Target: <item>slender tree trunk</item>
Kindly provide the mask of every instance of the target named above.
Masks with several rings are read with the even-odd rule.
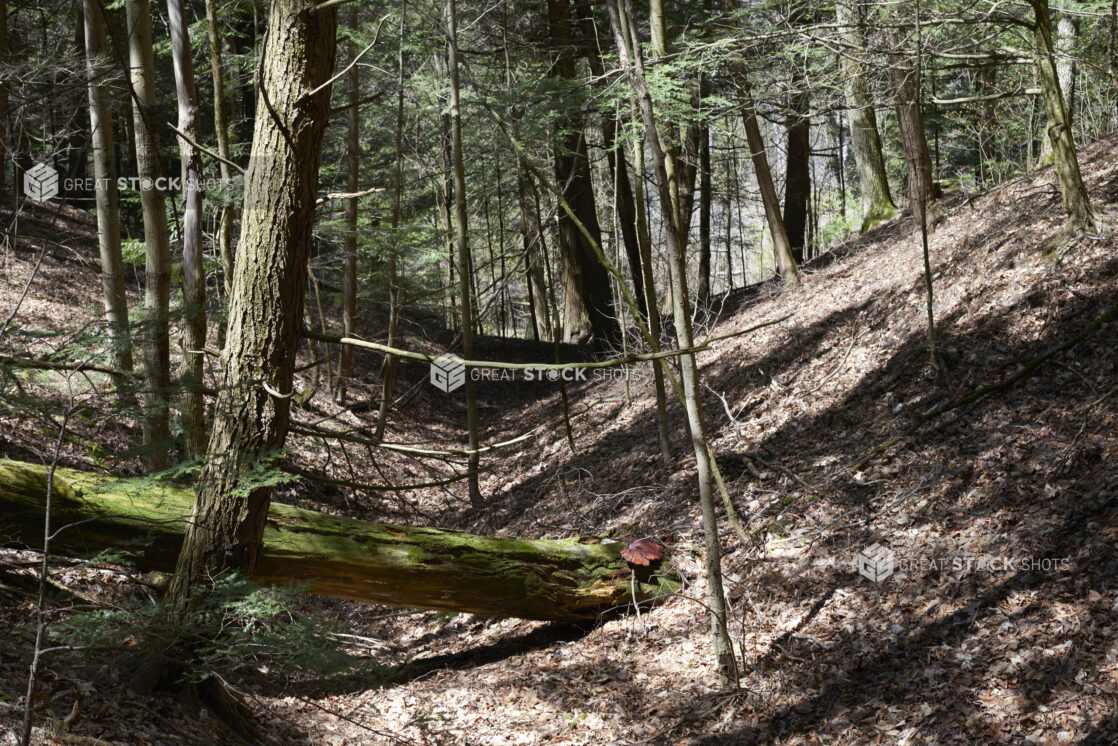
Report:
[[[265,49],[258,78],[262,92],[257,109],[251,155],[245,181],[244,207],[239,247],[242,260],[236,262],[227,343],[222,355],[223,376],[215,408],[215,421],[185,540],[167,596],[179,611],[187,609],[195,592],[204,592],[211,579],[228,570],[255,571],[272,489],[253,478],[253,472],[268,467],[281,451],[287,432],[294,368],[310,254],[320,147],[329,114],[330,87],[306,99],[306,95],[328,80],[334,64],[336,17],[334,9],[315,11],[314,0],[272,0],[267,23]]]
[[[709,120],[705,120],[701,130],[699,149],[699,191],[700,195],[699,216],[699,247],[698,280],[696,298],[698,305],[704,305],[709,301],[711,278],[711,227],[712,187],[710,153],[711,149]]]
[[[205,275],[201,241],[202,205],[203,199],[201,165],[201,154],[193,144],[180,136],[179,145],[184,197],[183,238],[183,324],[184,330],[182,375],[185,392],[182,413],[186,455],[191,458],[203,455],[206,443],[205,410],[203,384],[206,338]],[[200,142],[200,126],[197,115],[197,95],[190,44],[182,0],[167,0],[168,22],[172,43],[172,51],[178,108],[178,128],[196,142]]]
[[[457,29],[456,0],[446,0],[446,23],[448,38],[449,105],[451,144],[453,167],[455,215],[455,236],[458,254],[459,292],[463,353],[467,359],[472,359],[474,354],[473,340],[474,336],[473,306],[471,298],[470,281],[472,276],[469,240],[462,138]],[[471,372],[466,370],[465,385],[469,445],[468,470],[468,487],[471,506],[478,511],[484,506],[478,480],[480,458],[478,450],[480,446],[476,388]]]
[[[733,210],[732,197],[737,191],[737,149],[733,139],[732,125],[729,139],[729,150],[726,161],[726,187],[724,205],[726,223],[725,228],[724,246],[727,270],[727,287],[730,292],[736,288],[735,281],[733,257]],[[742,266],[743,276],[746,270],[746,266]]]
[[[609,346],[619,341],[620,328],[614,314],[612,291],[608,274],[600,262],[591,244],[564,211],[559,212],[559,245],[563,263],[562,282],[564,294],[563,332],[567,341],[578,342],[592,335],[597,346]],[[556,178],[566,200],[596,243],[601,246],[601,232],[597,214],[586,142],[581,119],[576,113],[562,113],[555,125],[560,135],[556,139],[554,151]],[[555,71],[565,84],[572,85],[577,80],[571,43],[570,0],[548,0],[548,17]]]
[[[454,194],[449,106],[449,95],[441,91],[438,95],[439,109],[443,113],[440,119],[440,139],[443,170],[439,201],[440,215],[443,228],[442,232],[447,271],[446,291],[447,303],[447,329],[455,329],[460,320],[457,310],[457,289],[455,274],[456,251],[452,231],[451,203]],[[443,80],[448,76],[446,54],[445,50],[434,55],[434,70]]]
[[[1110,99],[1109,130],[1114,132],[1118,127],[1118,0],[1111,0],[1110,4],[1108,22],[1107,61],[1107,70],[1110,81],[1111,95]]]
[[[9,86],[5,76],[0,81],[0,202],[5,196],[7,184],[5,180],[6,163],[9,146],[8,140],[9,130],[9,103],[10,95]],[[7,0],[1,0],[0,5],[0,68],[7,69],[9,56],[7,9]]]
[[[388,259],[389,320],[387,334],[388,346],[396,346],[400,305],[398,271],[397,267],[400,244],[401,203],[403,188],[402,174],[403,152],[405,57],[405,39],[407,0],[401,0],[399,29],[395,141],[394,186],[391,221],[392,239]],[[378,440],[382,437],[387,420],[392,397],[396,363],[395,356],[386,356],[383,371],[381,397],[375,436]]]
[[[131,372],[133,361],[125,278],[121,248],[119,199],[115,161],[115,150],[109,92],[103,81],[105,73],[113,67],[106,52],[106,33],[103,10],[98,0],[84,0],[84,24],[88,91],[94,175],[96,181],[95,196],[101,269],[102,291],[110,338],[112,368]],[[128,382],[122,379],[114,382],[118,392],[124,393]]]
[[[1053,53],[1053,40],[1047,0],[1030,0],[1034,11],[1033,42],[1039,81],[1043,94],[1047,119],[1047,135],[1051,145],[1054,165],[1071,230],[1080,231],[1095,228],[1096,222],[1081,175],[1066,102],[1062,93]]]
[[[221,36],[218,24],[216,5],[217,0],[206,0],[205,4],[214,100],[214,125],[218,155],[227,160],[231,159],[229,136],[229,128],[226,109],[225,74]],[[224,289],[226,297],[231,294],[234,265],[234,256],[232,243],[235,214],[234,205],[227,200],[222,204],[218,235],[219,253],[222,264]],[[232,173],[227,163],[219,161],[219,172],[223,184],[229,185],[232,181]]]
[[[357,257],[357,228],[359,201],[357,197],[349,197],[345,204],[345,221],[342,313],[344,334],[352,338],[356,333]],[[354,194],[359,190],[360,167],[360,113],[358,105],[360,101],[360,77],[359,66],[354,63],[347,73],[349,99],[346,114],[346,151],[347,193]],[[341,345],[335,394],[336,401],[345,407],[348,381],[352,374],[353,349],[346,345]],[[355,3],[349,7],[349,26],[353,29],[358,29],[358,8]],[[359,54],[360,50],[355,40],[349,43],[353,56]]]
[[[646,203],[644,189],[644,137],[634,134],[632,138],[632,151],[634,155],[634,197],[642,273],[645,307],[650,310],[648,320],[650,346],[653,352],[659,352],[661,343],[661,317],[655,282],[652,253],[652,244],[645,207]],[[657,430],[662,462],[667,467],[673,462],[667,407],[667,400],[664,370],[668,364],[665,360],[653,366],[654,389],[656,400],[656,414]],[[634,96],[631,109],[639,116],[639,106]]]
[[[798,278],[798,271],[782,218],[779,198],[773,183],[768,159],[756,114],[746,68],[743,62],[737,60],[730,63],[730,67],[738,93],[745,132],[769,230],[779,274],[786,284],[794,285]],[[726,0],[728,9],[732,9],[731,0]]]
[[[977,137],[977,151],[976,184],[983,185],[990,177],[990,171],[989,164],[993,163],[995,156],[994,150],[995,134],[999,128],[995,113],[995,100],[989,99],[982,104]],[[989,65],[978,72],[979,88],[976,94],[981,95],[989,95],[995,92],[997,69],[994,65]],[[1030,125],[1032,117],[1030,111]]]
[[[159,159],[158,123],[155,102],[151,16],[148,0],[126,0],[126,4],[136,163],[142,186],[148,184],[151,188],[142,188],[140,193],[146,246],[144,318],[141,336],[146,381],[144,409],[144,459],[149,470],[159,470],[168,464],[170,443],[168,401],[170,391],[169,330],[169,306],[171,263],[164,193],[153,183],[163,175]]]
[[[79,196],[80,188],[73,186],[88,178],[88,166],[91,132],[83,124],[88,119],[87,98],[70,111],[63,110],[57,125],[51,124],[51,131],[65,133],[59,144],[64,151],[64,158],[60,172],[60,196],[64,199],[73,199]],[[71,62],[79,66],[84,65],[85,58],[84,29],[84,2],[76,2],[73,44],[73,59],[64,59],[63,64]]]
[[[657,134],[657,124],[645,78],[639,36],[628,20],[633,18],[631,0],[625,0],[622,10],[616,0],[608,0],[608,7],[622,65],[637,96],[645,126],[646,137],[658,176],[661,209],[666,221],[665,242],[671,270],[673,314],[678,343],[683,348],[693,344],[684,259],[677,220],[678,206],[672,204],[667,160],[673,156],[661,148]],[[737,665],[728,635],[727,618],[721,571],[720,550],[713,492],[713,482],[702,410],[701,384],[694,354],[686,354],[679,357],[683,396],[696,463],[705,542],[705,557],[708,586],[708,605],[711,612],[712,635],[719,674],[724,683],[737,684]],[[662,14],[658,33],[656,29],[656,14],[653,13],[653,38],[664,35]]]

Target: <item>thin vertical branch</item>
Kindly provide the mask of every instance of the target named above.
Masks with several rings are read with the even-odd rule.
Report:
[[[52,534],[51,518],[54,478],[55,471],[70,417],[74,408],[74,392],[71,384],[73,373],[66,375],[68,394],[68,403],[59,429],[47,474],[43,534],[43,546],[36,611],[36,633],[33,654],[29,672],[23,715],[21,746],[30,745],[32,715],[35,686],[37,682],[42,651],[42,643],[46,627],[44,611],[45,595],[49,570],[50,542]]]

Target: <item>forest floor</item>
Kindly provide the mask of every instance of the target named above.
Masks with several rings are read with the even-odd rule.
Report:
[[[802,285],[785,293],[773,282],[721,298],[696,337],[724,335],[791,314],[782,323],[715,343],[700,356],[713,449],[753,540],[745,546],[726,528],[723,545],[733,638],[743,666],[740,690],[720,688],[711,664],[693,458],[683,438],[681,407],[671,407],[676,462],[666,468],[659,459],[651,396],[637,371],[630,402],[620,381],[590,381],[569,387],[574,451],[561,424],[561,399],[555,383],[480,382],[483,441],[505,441],[538,428],[531,437],[484,456],[485,515],[472,514],[463,483],[405,492],[356,490],[304,479],[282,488],[278,499],[336,513],[513,535],[555,537],[616,531],[657,535],[688,582],[684,592],[658,607],[588,627],[396,610],[304,596],[297,614],[326,614],[354,643],[352,664],[340,674],[277,674],[260,665],[242,685],[270,739],[278,743],[617,744],[955,744],[1106,744],[1118,741],[1118,326],[1107,324],[1006,388],[920,421],[1066,343],[1118,304],[1118,240],[1114,233],[1065,241],[1059,193],[1050,169],[980,194],[949,194],[931,243],[937,339],[947,376],[928,364],[922,256],[909,219],[898,218],[805,267]],[[214,743],[229,739],[214,720],[167,696],[141,697],[126,690],[118,651],[48,660],[36,699],[36,739],[43,743]],[[75,211],[25,216],[21,242],[0,257],[0,308],[13,308],[42,251],[42,263],[3,346],[6,354],[28,357],[71,344],[93,320],[99,289],[92,223]],[[303,471],[372,484],[425,482],[451,475],[461,465],[292,437],[286,460]],[[426,366],[401,365],[388,440],[462,448],[463,392],[445,394],[426,383]],[[0,592],[0,744],[12,739],[21,714],[34,627],[34,598],[9,577]],[[135,472],[136,424],[104,402],[74,421],[62,449],[63,464]],[[361,352],[349,408],[319,392],[294,411],[295,421],[372,432],[381,360]],[[57,432],[40,414],[1,403],[0,456],[48,460]],[[1113,224],[1118,208],[1118,136],[1088,146],[1081,159],[1099,215]],[[56,579],[92,603],[115,603],[142,590],[119,570],[60,564]],[[551,346],[482,338],[476,358],[548,361]],[[894,553],[896,573],[876,584],[856,571],[856,555],[875,542]],[[54,373],[21,378],[25,393],[65,410],[67,398]],[[452,341],[413,325],[402,345],[436,352]],[[880,443],[907,432],[893,447],[853,469],[847,466]],[[83,691],[81,717],[64,734],[61,722]],[[3,549],[0,562],[15,564],[35,556]],[[55,607],[85,603],[58,594]]]

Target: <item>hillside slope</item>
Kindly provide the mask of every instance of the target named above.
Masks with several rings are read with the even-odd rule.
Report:
[[[1050,169],[983,194],[950,196],[932,241],[937,339],[948,371],[945,382],[928,363],[921,254],[908,222],[896,219],[806,269],[803,285],[789,293],[767,284],[731,296],[697,337],[725,335],[792,313],[783,323],[715,343],[700,359],[708,389],[707,414],[731,495],[752,533],[748,546],[726,529],[724,540],[734,639],[743,658],[742,692],[722,694],[711,669],[706,634],[693,458],[681,457],[671,469],[660,465],[650,399],[635,382],[629,404],[622,383],[593,381],[571,387],[574,453],[561,426],[545,427],[514,446],[487,454],[482,486],[491,503],[484,516],[470,515],[461,485],[394,495],[323,490],[307,480],[292,492],[309,505],[366,516],[404,514],[412,521],[541,537],[603,532],[654,533],[667,543],[692,587],[662,608],[585,630],[508,620],[453,619],[308,600],[306,606],[335,612],[356,635],[392,642],[373,655],[379,666],[321,679],[260,679],[257,704],[277,741],[316,743],[622,743],[1111,743],[1118,737],[1118,391],[1118,324],[1111,323],[1045,363],[1035,374],[974,404],[949,409],[856,470],[844,466],[951,401],[1011,376],[1027,362],[1072,339],[1118,302],[1118,241],[1113,234],[1064,240],[1058,192]],[[511,439],[558,418],[562,408],[554,385],[480,383],[486,442]],[[461,446],[461,400],[422,384],[427,370],[414,365],[401,371],[400,389],[415,391],[393,424],[394,438]],[[152,706],[177,730],[206,740],[212,724],[193,720],[169,700],[148,705],[115,696],[89,695],[80,734],[143,742],[127,716]],[[1118,136],[1091,145],[1082,156],[1085,177],[1100,213],[1111,221],[1118,196]],[[451,472],[446,463],[417,467],[378,453],[345,476],[373,482],[388,474],[414,482]],[[892,550],[896,573],[876,584],[856,573],[855,556],[873,542]],[[325,471],[347,461],[312,440],[295,439],[291,458]],[[315,399],[308,413],[365,427],[370,414]],[[26,659],[0,655],[0,690],[14,702]],[[680,408],[674,406],[674,445],[684,454]],[[15,438],[8,413],[5,450],[35,445]],[[375,393],[375,357],[368,356],[365,394]],[[26,630],[27,612],[6,608],[4,618]],[[482,341],[477,357],[497,357],[499,342]]]

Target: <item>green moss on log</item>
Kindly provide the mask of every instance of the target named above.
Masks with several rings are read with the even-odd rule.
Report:
[[[477,535],[459,531],[359,521],[272,503],[255,578],[270,583],[307,582],[311,593],[372,603],[538,619],[590,619],[611,608],[631,603],[632,567],[619,556],[624,544],[583,537],[560,540],[537,540]],[[53,550],[70,555],[86,555],[144,537],[151,541],[137,550],[136,564],[144,570],[173,571],[194,497],[190,489],[144,479],[125,479],[60,468],[55,470],[52,512]],[[47,467],[0,459],[0,537],[40,546],[47,481]],[[665,598],[679,589],[679,577],[664,564],[651,570],[636,567],[636,596],[643,603]]]

